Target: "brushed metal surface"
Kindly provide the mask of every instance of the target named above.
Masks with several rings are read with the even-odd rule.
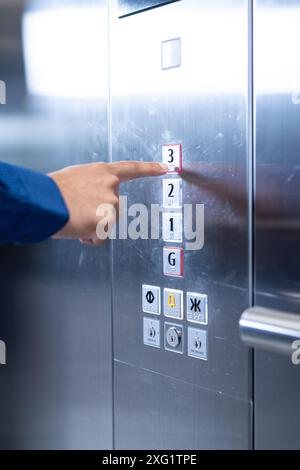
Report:
[[[160,396],[166,386],[174,395],[174,401],[185,390],[190,390],[190,400],[184,403],[187,427],[196,422],[198,427],[192,444],[195,448],[224,446],[234,448],[237,444],[241,447],[250,446],[251,415],[251,359],[249,351],[240,341],[238,324],[241,312],[249,306],[248,277],[248,257],[247,128],[248,75],[247,52],[248,5],[246,1],[223,1],[186,0],[118,20],[117,3],[112,1],[111,46],[112,141],[113,160],[137,159],[147,161],[161,161],[163,144],[181,143],[183,150],[183,203],[203,203],[205,208],[205,243],[202,250],[185,252],[184,278],[163,277],[163,248],[166,244],[159,240],[115,240],[114,245],[114,356],[117,366],[115,374],[116,446],[144,447],[184,447],[188,442],[181,427],[175,428],[173,421],[173,408],[161,403]],[[208,362],[182,354],[144,346],[142,334],[142,284],[156,285],[161,287],[208,294],[209,320],[207,331]],[[128,196],[128,206],[134,203],[162,204],[162,178],[136,181],[122,187],[121,194]],[[161,70],[161,41],[179,37],[182,43],[182,66],[169,70]],[[226,439],[218,444],[219,427],[226,427],[227,414],[221,415],[218,424],[214,421],[214,406],[227,407],[228,397],[233,408],[242,404],[247,411],[237,415],[234,427],[228,426]],[[149,398],[137,378],[145,368],[156,381],[156,391],[149,410]],[[193,404],[202,397],[200,390],[210,395],[210,404],[203,416]],[[138,399],[143,418],[139,420],[136,412],[131,420],[133,404]],[[149,440],[148,431],[144,433],[144,422],[162,440]],[[128,369],[133,371],[118,378],[119,371]],[[213,425],[203,442],[202,437],[213,421]],[[186,335],[187,323],[185,318],[182,323]],[[165,407],[164,417],[159,416]]]
[[[300,145],[299,122],[299,88],[300,84],[298,47],[300,36],[299,26],[300,14],[300,1],[267,0],[255,0],[254,34],[256,129],[256,268],[256,287],[255,304],[265,307],[300,314],[299,289],[299,244],[300,240],[299,221],[300,178],[299,169],[299,151]],[[282,357],[276,354],[255,351],[255,439],[257,448],[288,449],[300,449],[300,443],[296,422],[300,412],[300,380],[299,367],[292,364],[291,357]]]
[[[293,343],[300,339],[300,316],[286,312],[256,306],[245,310],[242,315],[240,321],[240,330],[242,340],[250,347],[285,354],[291,357],[294,350]]]
[[[251,438],[249,423],[250,419],[249,401],[238,400],[172,378],[126,364],[116,362],[115,368],[116,403],[115,408],[115,429],[116,449],[179,449],[249,449]]]
[[[48,241],[37,246],[25,247],[2,247],[0,251],[1,295],[0,336],[7,344],[7,365],[0,368],[0,448],[5,449],[99,449],[112,447],[112,361],[111,346],[110,265],[109,246],[94,250],[83,246],[76,242]],[[42,171],[48,171],[72,164],[108,160],[108,140],[107,133],[108,111],[107,86],[107,25],[108,21],[107,0],[22,2],[0,0],[0,78],[7,82],[7,105],[0,107],[0,147],[1,159]],[[93,72],[93,62],[102,61],[103,77],[99,84],[99,98],[93,99],[76,96],[62,97],[29,95],[26,88],[23,57],[21,23],[26,7],[43,13],[44,27],[49,19],[48,36],[35,37],[36,50],[46,39],[49,55],[53,47],[51,58],[45,52],[40,67],[47,67],[49,61],[61,58],[61,51],[69,51],[59,69],[52,70],[52,79],[59,73],[58,90],[65,81],[74,51],[70,42],[67,46],[65,42],[74,32],[83,39],[90,28],[88,12],[90,8],[93,19],[97,18],[100,30],[85,52],[90,55],[91,73]],[[69,21],[65,23],[63,37],[60,21],[53,30],[52,15],[64,10],[69,13]],[[78,72],[81,76],[82,51],[77,50]],[[70,88],[76,92],[74,85],[79,78],[74,76]],[[78,8],[84,18],[77,23]],[[61,49],[56,48],[59,41]]]

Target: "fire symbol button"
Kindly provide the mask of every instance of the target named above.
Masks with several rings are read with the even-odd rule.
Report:
[[[143,300],[142,302],[143,312],[158,315],[160,314],[160,303],[161,305],[160,296],[160,287],[156,286],[147,285],[143,285],[142,288],[142,292]]]

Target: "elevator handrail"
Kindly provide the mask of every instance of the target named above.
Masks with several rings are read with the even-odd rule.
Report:
[[[273,309],[266,308],[258,306],[254,306],[245,310],[242,315],[239,322],[241,339],[250,347],[274,352],[287,355],[292,355],[296,347],[295,341],[300,340],[300,315]]]

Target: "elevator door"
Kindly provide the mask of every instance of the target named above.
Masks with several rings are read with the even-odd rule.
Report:
[[[291,313],[300,314],[299,281],[299,261],[300,224],[299,220],[300,180],[299,158],[300,140],[299,126],[300,122],[300,61],[298,52],[300,37],[300,0],[256,0],[254,15],[254,39],[256,110],[256,229],[255,234],[256,254],[255,265],[256,281],[255,304],[272,310],[281,310],[283,322],[285,315]],[[292,347],[288,356],[278,353],[255,350],[255,441],[257,449],[300,449],[298,426],[300,407],[300,368],[292,363]]]
[[[132,204],[142,203],[149,211],[152,204],[159,205],[163,211],[164,231],[160,230],[158,239],[147,237],[147,227],[133,238],[117,239],[113,247],[114,313],[114,415],[116,448],[193,448],[247,449],[252,446],[251,353],[240,341],[238,324],[240,312],[249,305],[248,240],[248,1],[183,0],[120,19],[117,1],[111,1],[111,82],[112,104],[112,160],[169,161],[171,173],[162,178],[132,182],[122,187],[122,194],[127,197],[129,226],[138,208]],[[196,250],[189,250],[182,232],[182,218],[185,204],[199,205],[198,237],[205,237]]]

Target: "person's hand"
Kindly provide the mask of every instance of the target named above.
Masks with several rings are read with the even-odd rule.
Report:
[[[165,174],[167,170],[167,166],[159,163],[151,163],[132,161],[125,161],[108,164],[100,163],[86,164],[68,167],[59,171],[55,172],[49,174],[59,188],[67,206],[70,214],[68,223],[58,232],[54,236],[54,238],[67,238],[78,239],[85,243],[96,245],[103,243],[97,236],[96,229],[102,219],[96,214],[98,206],[105,204],[113,209],[111,212],[111,218],[115,218],[114,213],[118,214],[119,204],[119,185],[123,182],[138,178],[152,176],[157,176]],[[107,226],[109,222],[115,222],[107,217],[103,217],[103,225]]]

